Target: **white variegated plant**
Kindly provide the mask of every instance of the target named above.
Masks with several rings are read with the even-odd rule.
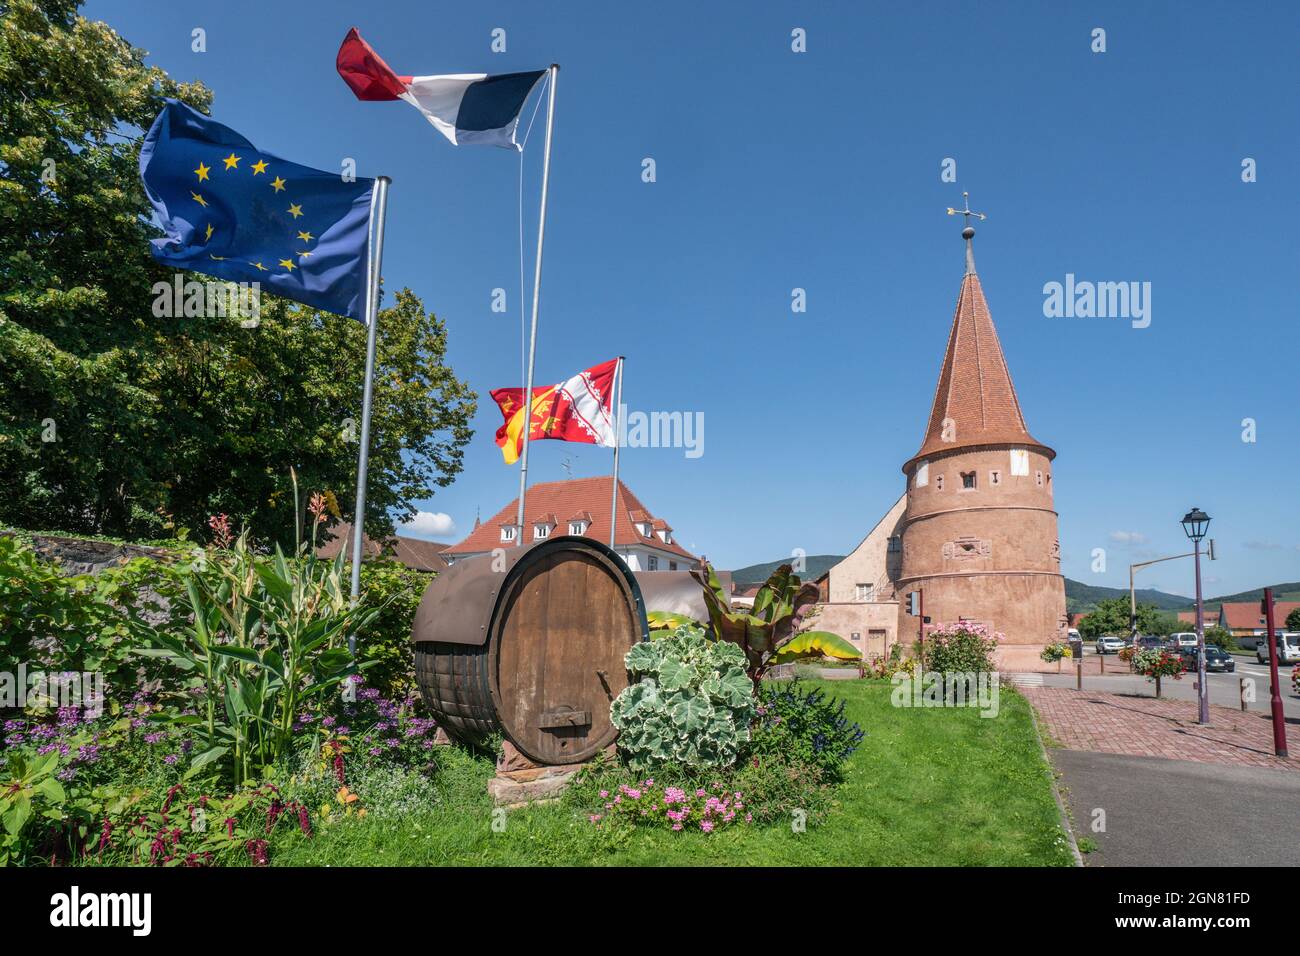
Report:
[[[755,710],[753,684],[746,671],[747,659],[735,643],[708,641],[702,628],[683,624],[669,638],[637,644],[625,657],[626,668],[641,680],[624,689],[611,705],[611,721],[620,732],[619,747],[632,767],[640,771],[667,764],[693,769],[722,768],[734,764],[744,743],[748,741]]]

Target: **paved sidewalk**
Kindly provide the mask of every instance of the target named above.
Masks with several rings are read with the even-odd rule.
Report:
[[[1086,866],[1300,866],[1300,846],[1294,838],[1294,821],[1300,817],[1300,774],[1240,766],[1227,766],[1057,749],[1050,751],[1079,839],[1088,838],[1097,843],[1097,851],[1084,856]]]
[[[1273,755],[1272,725],[1268,715],[1212,705],[1210,726],[1203,727],[1196,723],[1197,711],[1195,702],[1130,696],[1047,686],[1024,686],[1017,688],[1036,708],[1046,733],[1065,749],[1276,769],[1300,772],[1300,720],[1288,719],[1287,734],[1291,757],[1284,760]]]

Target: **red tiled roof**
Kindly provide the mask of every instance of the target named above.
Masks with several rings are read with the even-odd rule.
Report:
[[[447,563],[442,557],[442,553],[450,547],[446,544],[401,536],[391,536],[381,543],[366,535],[363,540],[363,559],[372,558],[385,554],[409,568],[424,571],[436,571],[446,569]],[[350,559],[352,543],[352,527],[350,523],[340,522],[322,534],[316,553],[320,558],[333,559],[342,549],[346,548],[346,556]]]
[[[1223,618],[1228,629],[1257,629],[1265,627],[1264,618],[1258,601],[1251,602],[1226,602],[1221,605]],[[1285,620],[1292,611],[1300,607],[1300,601],[1274,603],[1274,625],[1277,630],[1285,630]]]
[[[968,272],[963,279],[924,441],[919,451],[904,467],[904,472],[916,460],[938,452],[984,444],[1021,444],[1041,448],[1052,458],[1054,453],[1031,436],[1027,428],[991,316],[977,275]],[[950,441],[944,441],[945,420],[951,420]]]
[[[540,483],[529,488],[526,497],[525,543],[531,543],[531,527],[540,520],[558,514],[581,515],[590,522],[585,535],[606,543],[609,539],[611,477],[601,476]],[[647,538],[637,533],[633,521],[656,521],[621,480],[619,486],[615,542],[617,546],[645,545],[692,560],[699,560],[675,542],[666,543],[656,535]],[[515,498],[463,540],[446,550],[451,555],[488,552],[502,545],[499,527],[514,525],[519,501]]]

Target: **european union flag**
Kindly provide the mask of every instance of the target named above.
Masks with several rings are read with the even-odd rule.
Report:
[[[259,282],[265,290],[319,309],[365,321],[364,308],[369,219],[374,179],[344,180],[341,175],[302,166],[261,151],[237,132],[170,98],[146,135],[139,159],[141,180],[167,236],[151,240],[153,257],[159,262],[237,282]]]

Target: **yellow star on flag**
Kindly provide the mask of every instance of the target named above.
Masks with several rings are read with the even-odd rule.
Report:
[[[283,259],[279,261],[279,265],[285,268],[290,272],[292,272],[296,265],[289,259]]]
[[[254,267],[261,271],[268,271],[264,265],[259,261],[257,262],[250,262],[249,264]]]
[[[290,204],[288,211],[295,219],[300,217],[303,215],[301,207],[299,204]]]
[[[214,230],[213,225],[209,223],[206,228],[205,240],[210,240],[213,234]]]
[[[255,175],[266,172],[267,163],[263,160],[260,160],[252,166],[253,174]]]
[[[203,207],[207,207],[207,204],[203,197],[198,193],[192,191],[192,198],[197,202]]]
[[[200,182],[208,180],[209,167],[200,162],[198,169],[194,170]]]
[[[308,231],[306,232],[298,232],[297,234],[298,238],[305,242],[309,242],[314,239],[313,235]]]
[[[229,156],[223,159],[227,171],[233,168],[237,168],[238,163],[242,158],[232,152]]]
[[[220,257],[210,254],[210,259],[217,261],[225,261],[227,257]]]
[[[275,192],[283,191],[285,184],[285,180],[277,176],[270,184]]]
[[[297,253],[300,258],[305,258],[309,257],[314,254],[309,251],[304,250]]]

